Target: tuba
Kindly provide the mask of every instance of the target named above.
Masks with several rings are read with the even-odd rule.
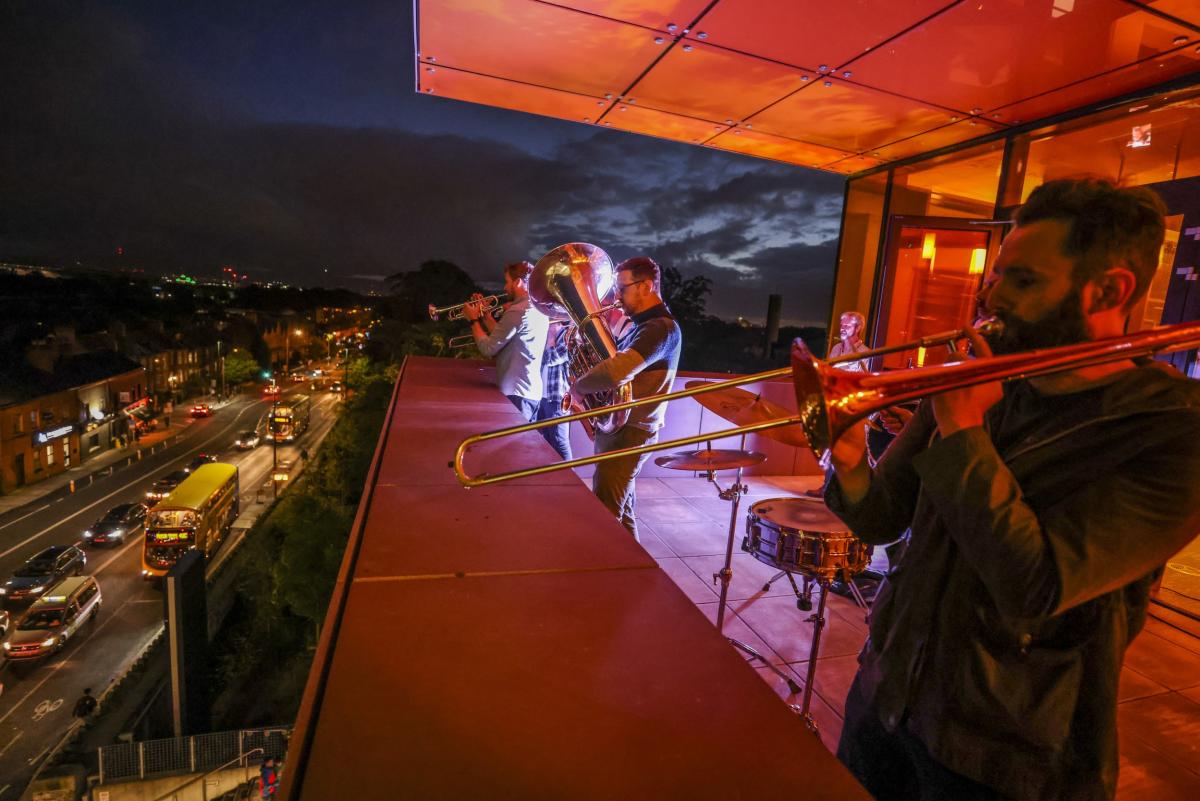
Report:
[[[529,280],[529,295],[533,306],[552,320],[571,323],[572,329],[568,336],[568,371],[571,384],[601,361],[617,354],[618,348],[604,316],[615,307],[615,303],[604,304],[614,290],[615,276],[612,260],[601,248],[585,243],[569,243],[555,248],[539,259]],[[632,387],[627,384],[615,390],[586,396],[584,400],[585,410],[595,410],[632,400]],[[589,422],[603,433],[611,433],[627,423],[629,410],[598,415]]]

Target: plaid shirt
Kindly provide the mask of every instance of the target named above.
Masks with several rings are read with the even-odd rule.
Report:
[[[568,352],[567,345],[570,328],[564,325],[559,325],[556,333],[552,338],[548,338],[543,355],[542,371],[544,398],[550,400],[561,400],[568,393]]]

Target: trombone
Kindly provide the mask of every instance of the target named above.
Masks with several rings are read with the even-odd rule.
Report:
[[[467,301],[462,303],[438,307],[433,304],[428,304],[428,313],[431,320],[436,321],[444,314],[447,320],[458,320],[463,318],[464,307],[473,301]],[[492,312],[509,299],[507,293],[500,293],[484,297],[478,301],[482,306],[482,312],[487,313]]]
[[[816,359],[801,339],[793,340],[791,366],[663,394],[598,409],[473,435],[459,443],[452,466],[462,486],[470,488],[609,460],[799,424],[805,432],[811,450],[819,459],[847,429],[870,415],[896,404],[992,381],[1026,378],[1174,351],[1200,347],[1200,320],[1070,345],[907,370],[879,373],[864,373],[835,368],[835,363],[870,358],[886,352],[948,344],[966,336],[965,329],[899,345],[854,353],[828,361]],[[669,401],[738,386],[790,377],[794,385],[798,407],[794,415],[723,430],[501,473],[468,475],[462,466],[467,451],[476,444],[611,412]]]

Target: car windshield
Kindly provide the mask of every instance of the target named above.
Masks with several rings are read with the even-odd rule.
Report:
[[[13,576],[25,578],[34,578],[52,575],[53,571],[53,563],[43,562],[38,563],[28,563],[15,571]]]
[[[61,626],[63,621],[63,609],[50,609],[31,612],[23,619],[18,627],[21,631],[42,630],[51,629]]]
[[[257,433],[253,431],[245,431],[239,435],[241,439],[247,440],[252,439],[257,436]]]
[[[114,521],[114,522],[122,520],[132,507],[133,506],[129,504],[113,507],[102,520],[107,521]]]

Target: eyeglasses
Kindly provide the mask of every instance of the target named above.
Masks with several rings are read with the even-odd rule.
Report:
[[[616,285],[618,294],[623,295],[625,290],[638,284],[646,281],[650,279],[639,279],[639,280],[626,284],[622,284],[618,281]]]

